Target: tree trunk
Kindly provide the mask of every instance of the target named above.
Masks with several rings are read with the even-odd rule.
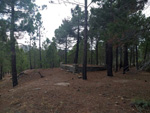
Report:
[[[129,67],[128,58],[128,49],[126,43],[124,46],[124,62],[123,73],[124,75],[126,71],[129,71]]]
[[[120,47],[120,70],[122,67],[122,47]]]
[[[35,56],[36,50],[35,52],[36,49],[37,48],[33,49],[34,55],[34,70],[36,67],[36,60]],[[34,41],[34,47],[35,45],[35,39]]]
[[[133,51],[133,47],[131,47],[130,50],[130,68],[132,65],[132,61]]]
[[[31,35],[30,37],[30,42],[29,53],[29,57],[30,65],[30,69],[32,69],[32,65],[31,56]]]
[[[42,68],[42,63],[41,50],[41,38],[40,31],[40,27],[39,29],[39,50],[40,62],[40,68]]]
[[[134,68],[135,66],[135,49],[133,45],[133,63],[132,61]]]
[[[12,0],[11,3],[11,28],[10,32],[11,44],[11,61],[12,73],[12,77],[13,87],[17,85],[18,85],[17,75],[16,64],[16,57],[15,44],[15,40],[16,42],[14,35],[14,23],[15,25],[14,20],[14,15],[15,17],[14,12],[15,14],[14,7],[14,0]]]
[[[93,40],[91,38],[91,57],[90,64],[93,64],[93,51],[92,50]]]
[[[79,47],[80,40],[79,31],[80,31],[79,26],[79,14],[78,16],[78,32],[77,41],[76,50],[74,62],[76,65],[78,63],[78,59]]]
[[[146,59],[148,47],[148,41],[146,44],[144,56],[144,62]]]
[[[67,45],[68,47],[67,42],[67,38],[66,36],[66,40],[65,51],[65,64],[67,64]]]
[[[3,74],[3,66],[1,64],[0,69],[0,80],[2,80]]]
[[[118,45],[116,48],[116,72],[118,72]]]
[[[83,71],[82,72],[83,80],[86,80],[87,78],[87,0],[85,0],[85,20],[84,33],[84,48],[83,61]]]
[[[137,44],[136,47],[136,65],[137,71],[139,69],[138,58],[138,53]]]
[[[98,46],[99,40],[97,38],[96,45],[96,65],[98,65]]]
[[[113,57],[112,44],[107,42],[106,45],[106,62],[107,72],[107,76],[113,76],[112,67],[113,61]]]

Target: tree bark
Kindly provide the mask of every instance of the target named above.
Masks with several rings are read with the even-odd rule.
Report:
[[[93,51],[92,50],[93,40],[91,38],[91,57],[90,64],[93,64]]]
[[[130,68],[132,65],[132,61],[133,51],[133,47],[131,47],[130,50]]]
[[[30,65],[30,69],[32,69],[32,65],[31,56],[31,35],[30,37],[30,42],[29,53],[29,57]]]
[[[123,69],[123,73],[124,75],[126,71],[129,71],[129,67],[128,58],[128,49],[126,43],[124,46],[124,64]]]
[[[36,58],[35,57],[36,49],[37,48],[33,49],[34,55],[34,70],[36,67]],[[34,47],[35,45],[35,38],[34,40]]]
[[[76,65],[78,62],[78,58],[79,46],[80,41],[79,30],[80,32],[79,25],[79,14],[78,16],[78,32],[77,41],[76,50],[74,62]]]
[[[17,84],[18,85],[17,75],[16,62],[16,57],[15,44],[15,40],[16,42],[14,35],[14,23],[15,25],[14,20],[15,16],[14,18],[15,15],[13,14],[15,13],[14,6],[14,0],[12,0],[11,3],[11,28],[10,32],[11,44],[11,60],[12,74],[12,78],[13,86],[14,88]]]
[[[3,76],[3,66],[1,64],[0,69],[0,80],[2,80]]]
[[[65,51],[65,64],[67,64],[67,45],[68,47],[67,42],[67,38],[66,36],[66,40]]]
[[[148,48],[148,41],[146,44],[144,56],[144,62],[146,59]]]
[[[107,76],[113,76],[112,68],[113,60],[113,55],[112,44],[107,42],[106,45],[106,62],[107,72]]]
[[[40,68],[42,68],[42,63],[41,50],[41,39],[40,30],[40,26],[39,28],[39,50],[40,62]]]
[[[99,62],[98,61],[98,46],[99,40],[97,38],[96,45],[96,64],[97,66]]]
[[[122,47],[120,47],[120,69],[121,69],[123,65],[122,64]]]
[[[132,61],[134,68],[135,66],[135,49],[133,45],[133,61]]]
[[[85,0],[85,20],[84,33],[84,48],[83,61],[83,68],[82,72],[83,80],[86,80],[87,78],[87,0]]]
[[[138,58],[138,49],[136,44],[136,69],[138,70],[139,69]]]
[[[118,45],[116,48],[116,72],[118,72]]]

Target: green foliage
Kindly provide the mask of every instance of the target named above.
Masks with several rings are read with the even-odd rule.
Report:
[[[17,57],[16,56],[17,61],[16,59],[17,63],[16,66],[17,64],[17,72],[19,73],[29,68],[29,64],[28,55],[25,51],[24,53],[24,50],[17,47],[16,49],[16,53]]]
[[[150,109],[150,101],[149,101],[142,99],[133,99],[131,103],[131,104],[137,108],[137,110],[141,111],[139,112],[144,111]]]

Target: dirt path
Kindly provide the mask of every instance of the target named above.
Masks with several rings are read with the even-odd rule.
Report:
[[[106,77],[106,71],[96,72],[89,72],[87,76],[88,76],[88,80],[84,80],[77,78],[82,74],[73,74],[57,68],[55,69],[51,69],[29,70],[26,71],[27,75],[22,75],[19,79],[19,85],[12,89],[10,76],[7,75],[3,81],[0,81],[0,113],[138,113],[137,109],[131,105],[132,100],[139,98],[142,99],[150,100],[150,73],[143,72],[138,73],[134,70],[124,75],[120,72],[114,73],[114,77]],[[44,77],[42,79],[39,74],[38,75],[39,70]],[[148,110],[147,113],[150,113]]]

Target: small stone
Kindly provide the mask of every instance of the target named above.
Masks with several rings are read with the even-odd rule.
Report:
[[[120,103],[116,102],[114,103],[117,105]]]
[[[123,96],[122,98],[121,96],[121,100],[124,100]]]
[[[41,88],[36,88],[33,90],[41,90]]]
[[[79,89],[76,91],[81,91]]]
[[[83,76],[78,76],[79,79],[83,78],[81,77]]]

